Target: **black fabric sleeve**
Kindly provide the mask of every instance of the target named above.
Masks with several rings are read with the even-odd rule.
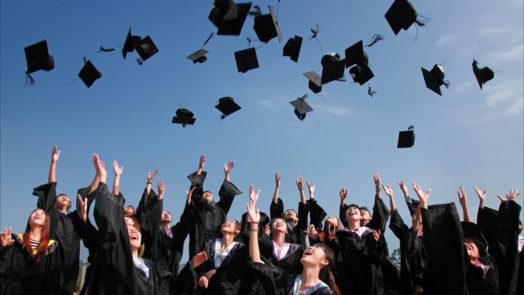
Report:
[[[344,227],[348,228],[348,223],[346,219],[346,215],[345,214],[347,209],[347,205],[345,203],[343,206],[339,206],[339,217],[342,222],[342,223],[344,226]]]
[[[236,195],[240,195],[242,193],[233,183],[226,180],[225,179],[219,191],[220,201],[216,204],[220,207],[221,207],[225,214],[226,216],[229,211],[233,202],[234,198]]]
[[[373,208],[372,218],[369,223],[368,227],[375,230],[380,230],[382,235],[385,232],[388,219],[389,219],[390,213],[383,201],[382,198],[376,197],[375,198],[375,202]]]
[[[313,224],[317,230],[318,231],[322,230],[322,222],[327,215],[327,214],[324,210],[318,203],[315,199],[311,199],[307,201],[309,209],[310,215],[310,220],[311,218],[310,224]]]
[[[395,235],[400,241],[406,241],[408,237],[409,231],[409,229],[398,212],[398,210],[396,210],[392,212],[391,217],[391,221],[389,225],[389,227]]]

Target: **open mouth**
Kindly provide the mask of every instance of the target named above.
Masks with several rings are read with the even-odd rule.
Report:
[[[308,256],[313,254],[314,250],[313,248],[308,248],[304,251],[303,256],[303,257]]]

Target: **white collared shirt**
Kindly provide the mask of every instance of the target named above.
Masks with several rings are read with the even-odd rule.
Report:
[[[274,249],[274,254],[275,256],[279,261],[283,259],[287,254],[290,248],[290,243],[284,243],[284,244],[281,248],[276,241],[272,241]]]
[[[238,244],[238,242],[232,242],[222,253],[221,250],[222,239],[218,238],[216,238],[214,244],[214,248],[215,252],[214,257],[215,268],[219,268],[220,267],[222,263],[236,244]]]

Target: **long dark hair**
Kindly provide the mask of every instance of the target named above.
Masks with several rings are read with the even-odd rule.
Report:
[[[34,258],[37,263],[41,261],[42,257],[45,255],[49,245],[50,235],[50,220],[49,216],[46,212],[41,209],[37,209],[33,210],[29,216],[23,236],[23,247],[31,254],[32,254]],[[44,214],[45,219],[42,228],[40,236],[40,240],[37,248],[35,253],[33,254],[33,249],[31,245],[31,240],[30,235],[31,229],[30,225],[31,215],[38,210],[42,210]]]
[[[338,287],[335,278],[334,272],[336,259],[335,260],[335,255],[333,251],[330,247],[323,243],[317,243],[312,246],[322,249],[328,262],[328,265],[322,268],[319,274],[319,278],[325,283],[329,286],[334,295],[342,295],[342,293]]]

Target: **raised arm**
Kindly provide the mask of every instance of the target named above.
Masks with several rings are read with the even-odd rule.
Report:
[[[389,197],[390,203],[390,210],[392,213],[396,211],[397,211],[397,209],[394,198],[394,194],[392,189],[391,187],[387,185],[383,185],[383,187],[385,194]]]
[[[148,172],[147,177],[146,187],[145,192],[146,190],[146,195],[149,196],[151,192],[152,188],[153,181],[155,176],[157,175],[158,171],[158,169],[155,169],[155,170]]]
[[[275,188],[272,201],[273,201],[274,204],[277,204],[278,202],[279,197],[280,183],[281,177],[278,171],[277,173],[276,171],[275,176]]]
[[[348,191],[346,188],[342,188],[339,193],[340,199],[339,214],[339,218],[344,226],[347,227],[348,227],[348,225],[345,214],[347,208],[346,206],[346,202]]]
[[[234,161],[230,161],[224,165],[224,181],[219,191],[220,201],[216,204],[224,210],[225,214],[229,212],[235,196],[243,193],[230,181],[231,179],[230,174],[234,167]]]
[[[118,196],[120,193],[120,180],[121,176],[123,173],[123,166],[119,166],[116,160],[115,159],[112,163],[114,173],[113,192],[112,190],[113,195]]]
[[[258,239],[258,232],[259,228],[260,214],[259,209],[255,209],[256,203],[259,197],[260,190],[255,192],[252,184],[249,189],[249,194],[250,200],[247,206],[247,220],[250,225],[249,253],[251,260],[256,263],[263,263],[260,257],[260,253]]]
[[[300,203],[306,204],[306,199],[305,194],[303,190],[303,178],[304,177],[300,176],[299,177],[296,181],[297,188],[299,192],[300,199]]]
[[[202,154],[199,159],[199,163],[196,173],[196,175],[201,175],[206,161],[206,158],[204,154]]]
[[[314,224],[316,228],[322,229],[322,222],[327,215],[325,211],[318,203],[314,198],[315,186],[308,181],[305,182],[308,188],[309,196],[309,200],[307,201],[307,205],[306,212],[309,211],[310,219],[310,224]],[[308,229],[308,224],[305,224],[304,230],[307,231]],[[299,223],[301,217],[299,215]],[[307,219],[307,214],[306,217]]]
[[[382,183],[380,175],[376,172],[373,177],[375,186],[375,194],[373,210],[372,217],[370,221],[367,226],[372,229],[380,230],[382,234],[385,232],[386,228],[387,221],[389,220],[390,213],[386,206],[381,198]]]
[[[429,197],[431,192],[431,189],[428,189],[425,193],[416,182],[413,182],[413,188],[419,199],[421,208],[427,209]]]
[[[482,191],[482,190],[475,186],[474,185],[474,189],[479,199],[479,209],[483,209],[486,197],[487,191],[485,190]]]
[[[457,193],[460,205],[461,205],[463,212],[463,221],[467,222],[471,222],[471,220],[469,212],[467,205],[467,195],[463,188],[461,187],[459,187],[459,189]]]
[[[375,186],[375,197],[377,198],[381,198],[381,194],[382,184],[380,175],[377,173],[375,173],[373,177],[374,182]]]
[[[60,151],[56,145],[54,145],[52,151],[51,160],[48,178],[48,183],[55,183],[56,181],[56,169],[57,163],[59,159],[60,153]]]

